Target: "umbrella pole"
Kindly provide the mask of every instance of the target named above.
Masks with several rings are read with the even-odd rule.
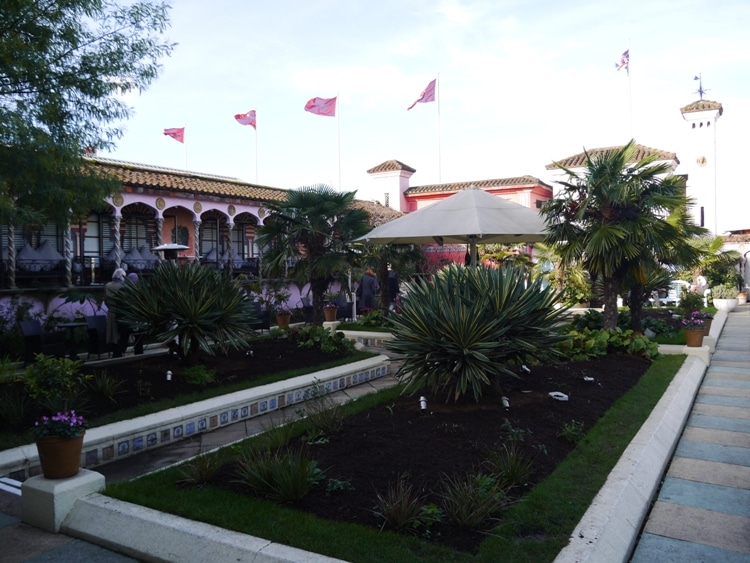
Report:
[[[471,236],[469,240],[470,240],[470,263],[472,268],[477,268],[477,245],[475,236]]]

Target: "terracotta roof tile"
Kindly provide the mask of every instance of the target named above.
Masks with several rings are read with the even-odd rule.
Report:
[[[198,194],[250,199],[259,201],[280,200],[286,198],[286,190],[247,183],[234,178],[145,165],[96,157],[90,159],[111,174],[115,176],[128,186],[193,193]]]
[[[719,115],[722,115],[723,111],[723,107],[720,103],[708,100],[698,100],[684,107],[680,110],[682,114],[689,113],[714,110],[719,110]]]
[[[426,193],[441,193],[446,192],[453,193],[475,187],[483,189],[487,189],[497,187],[514,187],[533,186],[540,185],[552,188],[539,179],[531,176],[526,175],[524,176],[511,178],[479,180],[475,181],[428,185],[420,186],[413,186],[406,190],[405,195],[409,196],[412,195]]]
[[[637,162],[647,156],[658,155],[658,160],[675,161],[679,165],[679,160],[675,153],[647,147],[636,143],[636,152],[631,162]],[[586,154],[583,152],[556,162],[567,168],[580,168],[585,166],[586,160]],[[593,157],[608,153],[615,150],[621,149],[624,145],[610,147],[596,148],[587,151],[589,156]],[[558,169],[558,165],[554,162],[549,164],[544,167],[548,170]]]
[[[372,227],[376,227],[393,220],[403,215],[404,213],[383,205],[377,202],[366,201],[362,200],[355,200],[354,205],[366,211],[370,214],[370,223]]]
[[[413,173],[417,170],[397,160],[388,160],[366,171],[369,174],[373,174],[383,172],[396,171],[405,170]]]
[[[288,190],[252,184],[234,178],[152,166],[96,157],[88,158],[108,173],[114,175],[127,186],[193,193],[201,195],[221,196],[246,199],[252,201],[286,200]],[[355,205],[367,211],[371,217],[371,225],[375,227],[401,216],[401,212],[374,202],[355,200]]]

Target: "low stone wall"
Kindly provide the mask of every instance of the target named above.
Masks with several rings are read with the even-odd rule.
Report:
[[[328,393],[361,384],[389,374],[389,359],[382,355],[372,358],[274,383],[244,390],[148,415],[91,429],[86,432],[82,456],[82,467],[90,469],[156,448],[186,438],[302,402],[307,398],[306,391],[322,385]],[[34,443],[0,452],[0,477],[7,477],[20,481],[41,473],[37,450]]]

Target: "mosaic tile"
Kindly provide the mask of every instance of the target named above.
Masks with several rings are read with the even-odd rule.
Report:
[[[146,441],[147,447],[152,447],[156,445],[157,445],[157,435],[154,431],[154,433],[149,433],[146,438]]]
[[[129,441],[123,441],[118,443],[118,456],[122,456],[128,454],[130,450],[130,445]]]
[[[191,435],[195,433],[195,429],[196,427],[195,422],[190,422],[185,425],[185,435],[187,436]]]
[[[165,430],[161,430],[161,435],[160,439],[161,443],[170,441],[171,437],[171,434],[169,429],[163,429]]]
[[[229,413],[227,412],[221,412],[219,416],[219,420],[221,425],[227,424],[229,421]]]
[[[205,418],[201,418],[203,419],[199,419],[197,427],[199,432],[202,432],[206,431],[207,427],[207,419]]]
[[[260,402],[259,407],[260,412],[265,412],[268,408],[268,404],[266,400]]]
[[[295,402],[300,402],[302,399],[302,392],[301,390],[297,390],[295,393]]]
[[[99,459],[98,449],[93,449],[85,452],[85,466],[88,467],[98,465]]]
[[[273,398],[269,400],[268,408],[271,410],[275,409],[277,408],[276,404],[277,406],[276,398]]]
[[[209,425],[211,428],[215,428],[218,424],[218,416],[216,415],[211,415],[209,418]]]
[[[140,437],[134,438],[132,442],[132,448],[133,452],[139,451],[143,449],[144,447],[144,439],[141,435]]]
[[[231,420],[234,421],[240,420],[239,419],[239,409],[232,409],[231,412]]]
[[[287,397],[289,396],[280,395],[278,398],[278,400],[279,408],[283,408],[287,403]]]
[[[102,457],[103,461],[107,461],[113,459],[114,455],[114,446],[110,445],[111,446],[106,446],[102,448]]]
[[[181,425],[173,428],[173,430],[172,434],[175,439],[181,438],[183,435],[183,428]]]
[[[249,409],[247,406],[240,408],[240,417],[243,418],[247,418],[249,414]]]
[[[250,408],[251,410],[251,415],[257,415],[259,410],[258,403],[256,402],[257,403],[252,403]]]

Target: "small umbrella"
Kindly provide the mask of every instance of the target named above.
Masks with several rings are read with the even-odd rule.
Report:
[[[374,244],[403,244],[456,243],[469,244],[473,266],[476,262],[476,247],[478,243],[489,244],[493,243],[514,244],[524,242],[539,242],[545,239],[545,222],[537,211],[474,187],[457,193],[439,202],[403,216],[376,228],[356,241]]]
[[[186,250],[190,248],[185,245],[174,243],[169,243],[167,244],[163,244],[152,249],[154,251],[164,251],[165,259],[171,260],[177,258],[177,252],[180,250]]]

